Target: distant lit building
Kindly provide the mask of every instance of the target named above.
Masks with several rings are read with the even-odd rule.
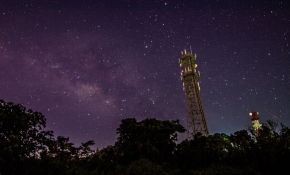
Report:
[[[200,73],[197,70],[196,58],[196,54],[194,54],[190,51],[185,50],[181,52],[181,57],[179,61],[181,69],[181,79],[183,83],[183,89],[185,93],[188,109],[188,116],[187,129],[190,135],[197,134],[195,133],[200,133],[204,135],[208,135],[208,130],[204,112],[200,96],[200,86],[198,81],[200,77]]]

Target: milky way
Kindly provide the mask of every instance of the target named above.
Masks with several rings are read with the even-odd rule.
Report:
[[[250,125],[248,113],[252,111],[259,111],[263,122],[270,119],[290,125],[290,51],[289,47],[290,23],[290,4],[286,1],[202,1],[176,0],[172,1],[156,0],[125,0],[73,1],[59,0],[26,1],[0,0],[0,99],[22,104],[34,110],[42,112],[47,118],[48,129],[54,130],[56,135],[69,136],[74,143],[78,144],[89,139],[95,140],[98,148],[114,143],[116,136],[116,130],[122,118],[133,117],[140,119],[154,117],[163,120],[172,120],[179,119],[185,126],[186,116],[185,99],[180,78],[178,60],[182,49],[191,47],[197,56],[201,78],[201,94],[210,133],[219,132],[231,133],[239,129],[247,129]]]

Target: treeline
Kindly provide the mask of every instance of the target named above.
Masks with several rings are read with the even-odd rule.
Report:
[[[185,140],[178,144],[176,142],[177,138],[177,134],[185,132],[185,128],[176,121],[162,121],[154,119],[146,119],[142,121],[137,121],[134,118],[124,119],[117,130],[118,138],[113,146],[108,146],[100,150],[94,150],[90,147],[95,143],[89,140],[78,147],[69,141],[69,138],[60,136],[55,137],[52,131],[45,131],[46,119],[41,113],[28,110],[23,106],[5,102],[0,99],[0,175],[59,175],[154,175],[170,175],[221,174],[278,174],[284,172],[289,173],[290,151],[290,128],[283,126],[279,127],[273,122],[265,123],[257,136],[250,131],[244,130],[238,131],[231,135],[221,134],[214,134],[206,137],[198,134],[189,140]]]

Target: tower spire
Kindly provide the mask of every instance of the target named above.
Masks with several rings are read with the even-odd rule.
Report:
[[[207,126],[204,112],[200,96],[200,88],[198,80],[199,80],[200,76],[199,71],[197,71],[196,56],[196,54],[193,54],[190,46],[190,52],[187,52],[185,49],[183,53],[182,51],[181,57],[179,60],[180,65],[181,69],[181,77],[183,84],[183,89],[185,93],[188,109],[188,116],[187,129],[189,133],[191,136],[200,133],[203,135],[208,135],[208,130]]]

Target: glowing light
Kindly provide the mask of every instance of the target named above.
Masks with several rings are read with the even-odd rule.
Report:
[[[252,116],[252,113],[250,111],[249,115]]]
[[[197,83],[199,91],[201,90],[199,82]]]
[[[254,130],[258,130],[262,127],[262,123],[261,125],[258,120],[254,120],[252,123],[252,126]]]

